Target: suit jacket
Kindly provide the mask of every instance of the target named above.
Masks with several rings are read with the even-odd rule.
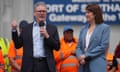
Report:
[[[12,39],[13,39],[15,43],[15,47],[17,48],[21,48],[19,47],[23,46],[23,59],[21,72],[32,72],[32,66],[33,68],[32,64],[33,52],[33,38],[32,36],[33,32],[32,34],[33,27],[33,23],[29,24],[27,24],[29,25],[25,27],[21,33],[19,37],[18,38],[17,30],[16,32],[12,32]],[[60,46],[59,39],[59,38],[56,26],[48,24],[46,25],[46,29],[49,35],[49,38],[48,39],[44,38],[44,42],[45,54],[47,58],[47,62],[50,70],[52,72],[56,72],[55,67],[55,63],[53,55],[53,49],[58,50],[59,50],[59,44]]]
[[[77,48],[76,54],[79,59],[80,55],[84,54],[86,58],[87,57],[90,57],[90,61],[84,65],[79,66],[82,68],[81,71],[82,69],[84,70],[79,72],[106,72],[106,59],[105,54],[107,53],[105,53],[107,48],[108,48],[109,43],[110,29],[108,25],[104,24],[100,24],[96,25],[96,27],[93,32],[91,36],[87,51],[86,52],[84,51],[86,40],[86,35],[89,27],[89,23],[88,25],[84,26],[81,30],[80,32],[78,45]],[[82,66],[84,67],[81,67]]]

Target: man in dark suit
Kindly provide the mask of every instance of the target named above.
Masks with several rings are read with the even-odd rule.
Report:
[[[32,23],[26,26],[21,33],[20,36],[18,36],[16,28],[17,24],[13,23],[12,26],[12,39],[13,39],[15,43],[15,47],[17,48],[21,48],[19,47],[23,46],[23,60],[22,65],[21,72],[56,72],[55,65],[55,63],[53,55],[53,49],[58,50],[59,50],[59,39],[58,32],[56,26],[49,24],[48,25],[46,21],[46,17],[47,11],[46,6],[44,2],[37,2],[39,3],[35,4],[34,11],[35,21]]]

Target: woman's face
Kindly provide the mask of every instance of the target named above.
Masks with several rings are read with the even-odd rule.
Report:
[[[85,13],[87,21],[90,22],[94,21],[95,20],[95,16],[94,16],[93,12],[86,10],[86,13]]]

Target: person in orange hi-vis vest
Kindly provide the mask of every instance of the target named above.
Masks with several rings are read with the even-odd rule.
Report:
[[[9,41],[7,38],[4,38],[0,37],[0,72],[11,72],[11,67],[9,63],[8,55]]]
[[[108,72],[120,72],[120,65],[117,60],[118,59],[120,58],[120,41],[119,44],[116,46],[115,51],[113,57],[112,63],[110,67]]]
[[[114,56],[115,59],[120,59],[120,40],[119,42],[115,49]],[[120,64],[118,62],[118,66],[117,69],[118,67],[117,72],[120,72]],[[115,60],[113,60],[113,65],[115,65]],[[111,68],[114,69],[116,67]]]
[[[3,67],[4,62],[4,60],[3,62],[4,58],[2,54],[1,47],[0,50],[0,72],[4,72],[4,65]]]
[[[54,56],[56,64],[57,72],[78,72],[79,63],[75,55],[76,47],[76,46],[78,42],[77,37],[76,39],[73,35],[73,28],[72,30],[71,26],[66,26],[64,27],[63,36],[60,40],[60,50],[58,51],[54,51]]]
[[[107,72],[120,72],[120,64],[118,63],[117,58],[120,58],[120,41],[119,44],[116,46],[114,54],[111,54],[111,53],[107,52],[106,56],[107,62],[108,62],[107,69],[109,70]],[[108,50],[107,51],[108,51]]]
[[[15,48],[13,40],[11,40],[9,50],[8,54],[9,53],[8,57],[9,57],[12,68],[12,72],[20,72],[21,67],[22,63],[23,49],[22,47],[18,49]],[[25,26],[27,26],[28,23],[26,22],[28,21],[22,20],[19,25],[19,31],[21,32]],[[16,23],[16,21],[13,21],[13,23]]]
[[[120,72],[120,63],[119,65],[115,57],[115,56],[110,53],[107,53],[106,58],[108,63],[107,66],[107,72]]]
[[[107,66],[107,72],[109,72],[110,67],[112,64],[113,56],[114,55],[108,52],[106,54]]]

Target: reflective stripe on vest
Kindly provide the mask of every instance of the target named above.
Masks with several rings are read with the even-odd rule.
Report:
[[[4,66],[4,64],[0,64],[0,66]]]
[[[74,63],[68,63],[70,64],[66,63],[68,64],[62,64],[61,68],[62,66],[62,68],[65,67],[73,66],[77,66],[78,68],[78,64]],[[68,59],[76,58],[76,57],[72,55],[67,58]]]
[[[15,59],[22,59],[22,56],[18,55],[17,54]]]
[[[62,66],[62,68],[65,67],[73,66],[77,66],[77,64],[75,63],[71,63],[67,64],[62,64],[61,68]]]
[[[4,71],[5,71],[4,66],[4,64],[0,64],[0,69]]]
[[[9,62],[8,56],[6,55],[8,55],[8,51],[9,43],[8,39],[6,39],[0,38],[0,44],[2,52],[4,56],[3,55],[4,59],[5,72],[11,72],[11,68]]]
[[[60,60],[63,60],[64,58],[63,54],[60,50],[59,54]]]
[[[71,55],[67,58],[71,59],[72,58],[77,58],[75,56]]]

